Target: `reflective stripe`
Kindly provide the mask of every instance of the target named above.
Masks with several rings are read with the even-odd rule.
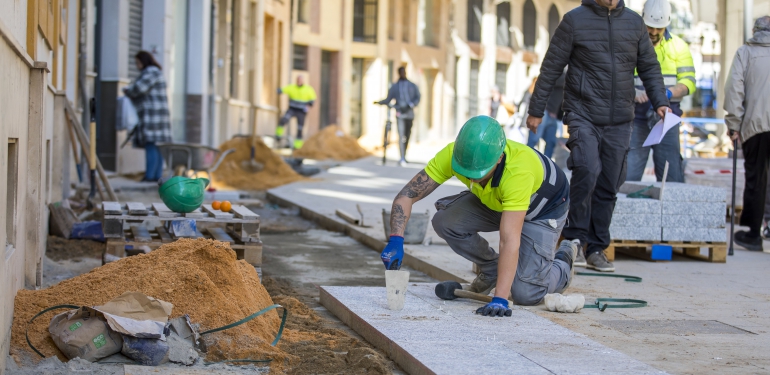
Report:
[[[686,77],[682,77],[681,80],[688,80],[692,82],[694,84],[696,84],[696,81],[694,77],[690,76],[684,76]]]
[[[556,173],[555,166],[553,162],[550,158],[545,159],[548,161],[550,177],[549,175],[549,183],[553,186],[555,186],[556,180]],[[545,156],[541,156],[541,158],[543,157]]]
[[[540,202],[536,208],[530,213],[525,216],[526,221],[527,220],[531,220],[538,215],[548,201],[548,199],[546,198],[542,198]]]
[[[675,86],[676,85],[678,81],[676,76],[665,76],[663,77],[664,81],[664,85],[667,87]],[[635,87],[639,89],[643,89],[643,83],[639,77],[635,77],[634,81]],[[687,77],[685,78],[691,78],[694,82],[694,78],[690,77]]]
[[[539,194],[535,193],[531,196],[530,203],[530,204],[535,201],[535,199],[539,196],[537,195]]]
[[[693,67],[678,67],[677,69],[677,73],[679,74],[689,72],[695,72],[695,68]]]
[[[541,163],[543,170],[543,181],[545,181],[547,172],[545,164],[542,157],[539,157]],[[536,152],[538,155],[539,156],[539,152],[536,151]]]
[[[668,87],[673,86],[675,86],[678,82],[677,77],[666,76],[665,78],[664,76],[664,85]]]

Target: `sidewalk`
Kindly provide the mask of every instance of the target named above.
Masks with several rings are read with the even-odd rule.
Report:
[[[770,293],[766,287],[770,282],[767,266],[770,262],[770,254],[749,252],[738,248],[725,264],[709,263],[676,256],[672,262],[652,263],[617,255],[616,273],[639,276],[644,279],[642,283],[630,283],[617,278],[577,276],[568,292],[584,294],[588,303],[600,297],[644,299],[650,303],[647,308],[609,310],[602,313],[595,309],[586,309],[578,314],[560,314],[547,312],[542,305],[526,308],[537,314],[663,371],[682,374],[750,374],[770,372],[770,354],[764,348],[770,345]],[[287,185],[268,191],[268,198],[283,204],[299,206],[304,216],[329,229],[345,233],[374,249],[371,256],[376,260],[386,241],[380,211],[390,208],[392,200],[405,183],[424,166],[415,163],[404,168],[378,165],[380,159],[372,157],[344,164],[315,176],[312,180]],[[456,255],[435,233],[429,225],[428,235],[434,242],[429,246],[407,245],[404,263],[439,280],[471,281],[474,276],[470,262]],[[415,212],[436,213],[432,203],[440,197],[457,193],[466,188],[456,180],[450,180],[429,197],[415,205]],[[336,208],[354,214],[359,203],[365,215],[366,228],[352,226],[334,215]],[[497,233],[485,233],[492,247],[497,248]]]

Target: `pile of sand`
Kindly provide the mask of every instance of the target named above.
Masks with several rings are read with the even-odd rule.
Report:
[[[254,143],[254,138],[236,137],[220,145],[219,150],[224,151],[230,149],[236,149],[233,153],[229,154],[213,174],[213,186],[220,188],[229,188],[243,190],[264,190],[290,183],[304,179],[304,177],[295,172],[283,159],[280,155],[274,152],[258,137],[256,139],[255,160],[265,166],[261,172],[253,173],[242,168],[241,162],[249,160],[251,148]]]
[[[199,323],[202,331],[222,326],[239,320],[272,304],[272,300],[260,282],[254,267],[242,260],[237,261],[235,252],[225,243],[203,239],[181,239],[175,242],[167,244],[148,254],[128,257],[98,268],[88,273],[62,282],[47,289],[37,290],[20,290],[15,298],[11,343],[11,354],[18,358],[22,351],[31,352],[25,340],[24,330],[30,318],[43,309],[60,304],[67,304],[91,306],[103,304],[127,291],[137,291],[173,304],[172,318],[188,314],[194,323]],[[307,334],[287,329],[279,347],[270,346],[280,323],[278,313],[274,310],[249,322],[233,328],[204,336],[208,349],[206,359],[210,361],[247,358],[258,359],[273,358],[271,365],[276,371],[299,361],[298,357],[278,348],[289,343],[307,340]],[[49,312],[37,318],[29,330],[29,337],[34,346],[46,356],[57,355],[62,361],[66,359],[53,342],[48,331],[48,325],[53,315],[66,311],[62,309]]]
[[[354,160],[371,155],[365,149],[361,147],[356,139],[347,135],[336,125],[329,125],[324,128],[318,133],[307,139],[301,149],[295,151],[292,156],[320,160],[330,159],[341,160]]]

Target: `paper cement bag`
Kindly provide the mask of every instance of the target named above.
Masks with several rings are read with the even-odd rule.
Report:
[[[49,332],[56,346],[70,359],[77,357],[93,362],[121,351],[122,345],[122,339],[121,335],[111,330],[102,314],[93,309],[86,307],[56,315],[49,324]]]
[[[151,338],[165,340],[164,330],[169,316],[172,312],[173,304],[147,296],[139,292],[126,292],[101,306],[93,307],[104,315],[111,329],[123,334],[139,338]]]

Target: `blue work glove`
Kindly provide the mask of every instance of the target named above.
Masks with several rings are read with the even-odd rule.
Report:
[[[666,91],[667,99],[669,100],[671,99],[673,94],[672,93],[669,89],[666,89]]]
[[[404,238],[400,236],[390,236],[389,242],[384,249],[381,254],[381,258],[385,266],[386,270],[399,270],[401,266],[404,253]]]
[[[492,301],[485,306],[481,307],[476,310],[476,314],[480,314],[484,316],[490,316],[494,317],[497,316],[502,317],[504,316],[509,318],[512,314],[512,310],[508,306],[508,300],[498,297],[494,297]]]

